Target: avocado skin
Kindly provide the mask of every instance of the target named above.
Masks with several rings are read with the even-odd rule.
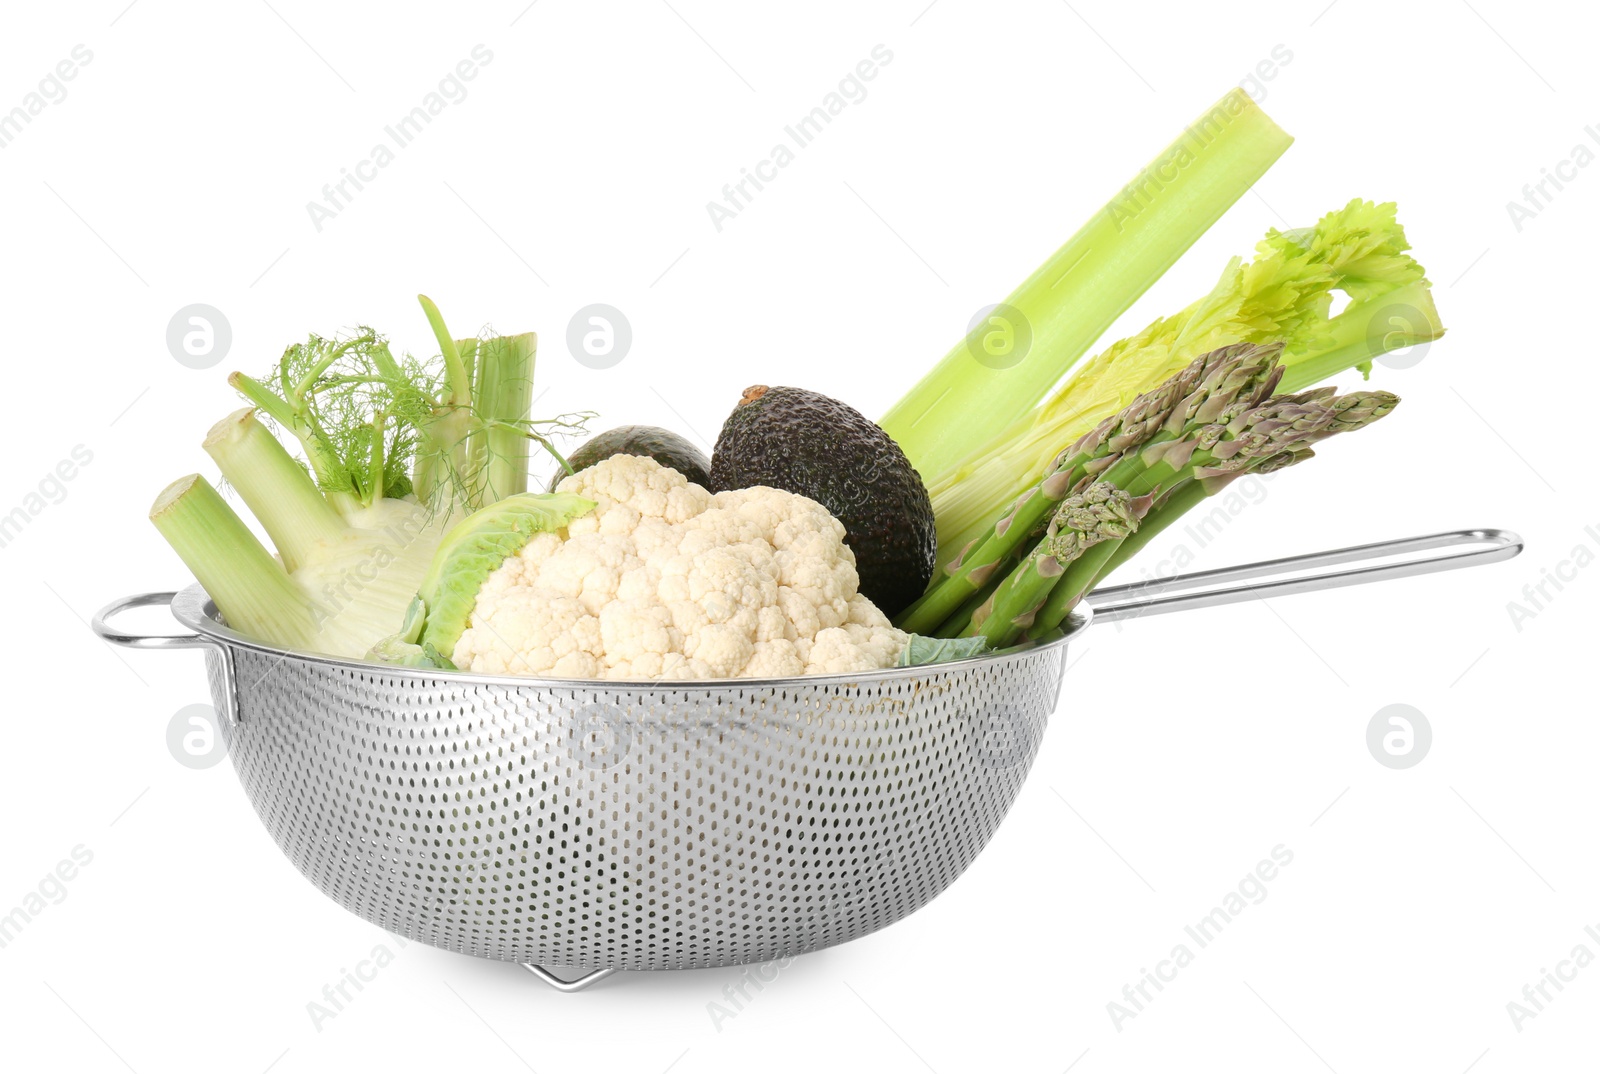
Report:
[[[938,548],[933,510],[927,489],[900,447],[875,423],[842,402],[803,388],[750,388],[724,424],[713,453],[711,492],[762,486],[779,488],[817,500],[841,521],[856,559],[861,592],[891,618],[921,596],[932,576]]]
[[[682,474],[688,481],[710,490],[710,463],[703,452],[683,437],[665,428],[642,425],[627,425],[609,430],[596,435],[567,457],[574,474],[619,454],[651,457],[661,464]],[[559,468],[549,481],[549,491],[554,492],[557,486],[568,474]]]

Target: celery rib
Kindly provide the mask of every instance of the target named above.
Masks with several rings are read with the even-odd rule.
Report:
[[[1031,334],[1031,345],[1016,363],[978,361],[987,324],[978,326],[882,417],[880,425],[900,444],[917,470],[930,480],[963,461],[999,428],[1026,416],[1097,338],[1268,169],[1293,141],[1237,87],[1215,103],[1006,299],[1006,305],[1022,315]]]
[[[1044,472],[1055,455],[1103,418],[1162,381],[1197,355],[1237,342],[1285,343],[1283,391],[1294,392],[1388,351],[1438,338],[1443,332],[1421,265],[1407,253],[1410,247],[1392,204],[1355,200],[1323,216],[1314,226],[1285,232],[1272,229],[1258,245],[1256,260],[1231,259],[1212,291],[1180,312],[1157,320],[1078,366],[1051,398],[1025,418],[1011,424],[957,467],[926,477],[937,520],[941,565],[985,531],[1010,501]],[[1334,318],[1326,316],[1334,289],[1350,294],[1351,305]]]

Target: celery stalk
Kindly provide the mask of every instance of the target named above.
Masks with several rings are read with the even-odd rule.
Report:
[[[1443,333],[1421,265],[1413,257],[1393,203],[1378,204],[1356,199],[1322,217],[1312,228],[1270,232],[1258,245],[1255,261],[1231,260],[1210,292],[1178,313],[1157,320],[1080,365],[1044,405],[1006,429],[960,465],[943,474],[924,474],[935,510],[942,564],[987,530],[1015,497],[1047,471],[1053,458],[1096,423],[1173,374],[1198,355],[1238,342],[1285,344],[1283,391],[1296,391],[1385,352],[1436,338]],[[1335,318],[1327,316],[1333,290],[1349,294],[1352,304]]]
[[[1297,392],[1350,368],[1361,368],[1364,372],[1372,359],[1387,352],[1430,342],[1442,336],[1445,330],[1425,279],[1384,294],[1354,302],[1326,323],[1325,334],[1303,352],[1284,355],[1285,372],[1282,387],[1285,392]]]
[[[989,325],[979,325],[882,417],[880,425],[899,443],[919,472],[931,479],[963,461],[1000,428],[1026,415],[1097,338],[1268,169],[1293,141],[1237,87],[1208,109],[1006,299],[1005,305],[1020,313],[1031,333],[1031,346],[1016,358],[978,361]]]

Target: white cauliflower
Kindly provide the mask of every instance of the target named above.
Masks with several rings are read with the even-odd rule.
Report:
[[[451,655],[458,668],[487,673],[618,679],[773,677],[874,670],[894,665],[908,640],[858,589],[858,577],[842,524],[817,502],[782,490],[760,487],[713,495],[650,458],[619,455],[563,480],[558,489],[596,502],[595,510],[570,522],[565,533],[538,533],[487,578]]]

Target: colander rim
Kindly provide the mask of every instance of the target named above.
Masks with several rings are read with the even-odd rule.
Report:
[[[286,660],[342,668],[357,673],[449,683],[571,691],[616,690],[657,693],[720,692],[736,689],[763,690],[826,686],[852,686],[901,680],[921,680],[1019,660],[1067,645],[1085,631],[1093,620],[1093,609],[1086,603],[1079,605],[1057,636],[1043,642],[1027,642],[972,658],[935,664],[857,672],[775,678],[745,678],[628,680],[495,675],[468,671],[409,667],[283,648],[243,635],[222,623],[217,608],[198,582],[176,593],[170,604],[173,617],[208,641],[226,649],[242,649]]]

